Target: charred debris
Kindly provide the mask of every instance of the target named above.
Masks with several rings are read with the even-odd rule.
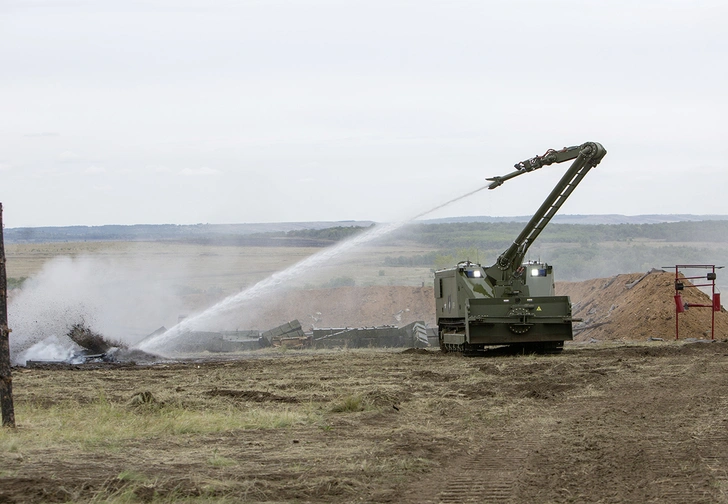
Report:
[[[129,349],[128,346],[118,341],[110,341],[102,335],[92,330],[83,320],[72,325],[66,335],[80,348],[65,360],[28,360],[25,366],[31,368],[91,364],[147,364],[160,361],[161,357],[135,349]]]
[[[214,353],[226,353],[242,351],[256,351],[264,348],[275,347],[294,349],[358,348],[392,347],[397,348],[424,348],[437,344],[435,329],[426,328],[425,322],[415,322],[399,327],[389,325],[372,327],[316,328],[305,332],[298,320],[293,320],[265,331],[245,330],[214,332],[193,331],[185,332],[175,343],[174,352],[185,354],[205,352]],[[149,337],[165,332],[166,328],[160,328]]]
[[[398,348],[427,348],[437,344],[437,334],[433,328],[427,328],[424,322],[414,322],[401,327],[394,326],[327,328],[320,328],[305,332],[297,319],[265,331],[245,330],[215,332],[207,331],[187,331],[175,344],[173,353],[181,355],[218,354],[254,351],[272,347],[292,349],[359,348],[389,347]],[[167,360],[162,357],[129,347],[119,341],[111,341],[92,329],[84,322],[75,323],[66,334],[80,349],[69,358],[62,360],[27,360],[26,367],[36,368],[66,366],[119,364],[150,364]],[[146,338],[151,338],[167,331],[166,327],[160,327]]]

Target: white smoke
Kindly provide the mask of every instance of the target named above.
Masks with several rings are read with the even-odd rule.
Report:
[[[171,285],[155,275],[159,265],[142,260],[122,263],[106,257],[81,256],[77,257],[58,257],[46,263],[39,273],[25,282],[20,292],[13,292],[8,309],[11,360],[17,364],[28,351],[57,352],[58,357],[66,355],[63,349],[72,348],[62,339],[47,339],[53,336],[66,335],[74,324],[82,323],[108,340],[132,345],[162,325],[175,321],[178,314],[184,310],[180,299]]]
[[[31,347],[15,356],[12,363],[15,365],[25,366],[28,361],[62,361],[72,363],[82,362],[83,357],[77,357],[77,361],[73,358],[79,355],[80,347],[67,337],[62,339],[55,335],[51,335],[45,339],[34,344]]]

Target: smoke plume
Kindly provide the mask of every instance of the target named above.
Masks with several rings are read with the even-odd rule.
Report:
[[[12,331],[10,337],[11,360],[16,364],[21,364],[21,354],[27,359],[28,352],[42,353],[45,359],[67,360],[69,353],[79,349],[66,335],[76,324],[83,324],[106,339],[132,345],[162,325],[174,323],[178,314],[184,310],[181,300],[168,280],[154,276],[158,266],[147,260],[121,263],[109,258],[81,256],[77,257],[59,257],[47,262],[39,273],[25,282],[21,290],[12,292],[8,308],[9,324]]]

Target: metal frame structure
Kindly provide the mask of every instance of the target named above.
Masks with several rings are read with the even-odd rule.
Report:
[[[711,340],[715,340],[715,313],[721,310],[720,291],[716,292],[716,269],[722,269],[724,266],[708,265],[687,265],[675,265],[675,293],[674,297],[675,303],[675,339],[679,340],[679,314],[684,312],[689,308],[711,308]],[[691,303],[686,303],[682,302],[681,291],[687,288],[711,287],[711,304]],[[710,269],[711,271],[707,275],[695,276],[680,276],[680,269]],[[697,279],[705,279],[710,283],[692,284],[687,285],[681,280],[694,280]]]

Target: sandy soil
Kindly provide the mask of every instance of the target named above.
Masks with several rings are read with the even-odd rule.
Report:
[[[424,321],[431,326],[435,325],[435,304],[433,287],[383,286],[371,286],[367,287],[341,287],[330,289],[317,289],[291,290],[272,296],[267,296],[256,304],[251,303],[241,314],[243,318],[249,313],[255,313],[255,317],[242,322],[242,327],[247,327],[267,329],[295,319],[300,321],[304,329],[334,327],[367,327],[387,325],[403,326],[415,321]]]
[[[575,324],[575,341],[644,341],[650,338],[675,338],[674,273],[657,271],[650,273],[633,273],[579,282],[559,282],[556,286],[557,294],[571,296],[574,317],[583,319],[582,323]],[[352,327],[386,325],[401,325],[420,320],[432,327],[436,325],[433,287],[394,286],[346,287],[331,289],[292,290],[265,301],[253,310],[259,317],[251,323],[255,327],[267,328],[295,319],[299,320],[305,329],[313,327]],[[679,329],[681,338],[711,338],[711,308],[691,308],[679,316]],[[694,304],[712,304],[711,298],[696,288],[687,288],[682,292],[683,301]],[[728,313],[724,310],[715,314],[715,338],[728,338]]]
[[[644,341],[650,338],[665,337],[675,337],[675,315],[674,290],[675,272],[655,271],[647,274],[643,273],[620,274],[613,277],[596,279],[579,282],[557,282],[556,289],[558,294],[571,296],[574,316],[583,319],[583,323],[575,325],[575,341],[604,340]],[[679,315],[679,338],[711,338],[712,309],[694,307]],[[683,303],[712,305],[712,298],[695,287],[686,287],[682,292]],[[728,338],[728,314],[724,308],[715,314],[715,338]],[[693,285],[689,280],[683,280],[686,286]]]
[[[728,501],[728,435],[728,342],[682,344],[657,342],[635,346],[572,344],[561,355],[516,356],[493,353],[485,358],[470,358],[433,351],[393,351],[289,352],[225,362],[172,363],[153,366],[101,367],[95,366],[60,369],[16,369],[14,377],[19,427],[13,449],[0,450],[0,502],[82,502],[124,495],[132,501],[190,499],[241,502],[650,502],[700,503]],[[164,420],[166,406],[206,412],[225,411],[231,420],[255,407],[271,411],[307,411],[316,422],[296,422],[286,427],[221,429],[203,434],[178,430],[151,437],[130,436],[114,441],[57,441],[40,445],[30,442],[43,428],[27,423],[21,412],[32,410],[39,416],[55,407],[81,408],[98,400],[100,391],[108,403],[126,412],[133,394],[146,390],[165,403],[153,412],[138,411],[152,422]],[[361,408],[337,409],[343,395],[362,399]],[[3,433],[3,447],[10,446],[12,434]]]

